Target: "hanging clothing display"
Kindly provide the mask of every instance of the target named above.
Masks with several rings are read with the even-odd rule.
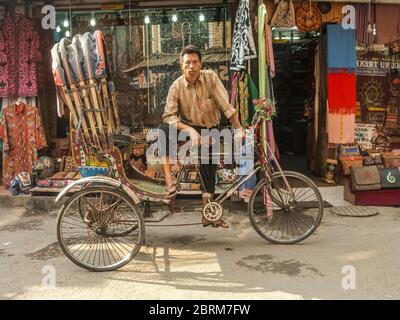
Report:
[[[255,110],[253,99],[258,99],[259,96],[258,91],[250,75],[245,71],[241,72],[235,72],[232,77],[232,82],[231,105],[239,111],[239,118],[240,122],[243,127],[247,127],[250,123],[253,117]]]
[[[343,73],[334,73],[330,72],[332,73],[328,73],[328,90],[329,112],[334,113],[347,114],[356,112],[356,78],[355,74]]]
[[[375,17],[375,7],[368,4],[362,4],[356,3],[358,4],[352,4],[355,6],[356,18],[356,38],[357,42],[366,44],[368,45],[373,43],[373,27],[372,29],[373,21],[373,17]]]
[[[328,45],[328,68],[349,69],[356,69],[356,50],[355,29],[345,29],[340,25],[327,25]]]
[[[259,70],[259,90],[260,98],[265,98],[274,104],[275,102],[273,94],[271,78],[269,77],[269,73],[267,73],[266,53],[265,32],[265,26],[267,14],[266,8],[264,4],[261,4],[258,9],[258,52],[259,60],[258,58]],[[270,146],[272,151],[275,155],[278,155],[277,147],[275,142],[275,138],[273,132],[272,121],[267,121],[262,124],[262,139],[267,142]],[[266,145],[264,145],[264,150],[267,150]]]
[[[376,39],[377,43],[381,44],[385,44],[390,43],[396,41],[400,39],[400,6],[397,4],[376,4]]]
[[[231,64],[230,69],[238,71],[246,69],[246,64],[247,60],[257,57],[256,52],[252,31],[252,27],[250,22],[249,5],[249,0],[241,0],[238,9],[236,13],[235,23],[233,33],[232,53],[231,60]]]
[[[329,143],[342,144],[350,143],[354,142],[355,136],[355,113],[351,114],[339,114],[329,113],[328,115],[327,124]]]
[[[22,103],[18,105],[15,104],[4,108],[0,124],[0,137],[3,142],[3,183],[6,187],[10,186],[11,181],[15,175],[21,172],[32,172],[32,168],[38,158],[38,150],[47,146],[41,120],[37,108]]]
[[[38,96],[37,70],[37,63],[42,58],[39,49],[39,37],[38,32],[33,21],[23,16],[13,16],[9,15],[3,20],[0,27],[0,51],[2,47],[3,57],[0,53],[0,97],[9,96]],[[6,56],[6,61],[4,61],[4,53]]]
[[[354,142],[355,126],[355,115],[357,106],[356,91],[356,78],[355,74],[356,68],[356,47],[355,30],[351,29],[345,29],[340,25],[328,25],[327,30],[328,76],[327,74],[328,103],[327,130],[329,143],[344,144]]]
[[[273,78],[275,75],[275,64],[273,48],[273,39],[272,30],[270,25],[266,20],[265,25],[265,32],[266,52],[266,58],[267,64],[269,68],[270,76]]]

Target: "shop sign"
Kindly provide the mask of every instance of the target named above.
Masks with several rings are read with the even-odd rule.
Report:
[[[373,135],[373,130],[375,126],[375,124],[360,123],[356,123],[355,126],[355,139],[356,143],[360,146],[361,149],[371,149],[372,145],[370,141]]]
[[[386,76],[391,69],[400,69],[400,60],[391,61],[387,58],[381,59],[376,58],[374,59],[362,59],[358,58],[357,61],[356,75],[379,76]]]
[[[109,4],[102,4],[101,9],[102,10],[122,10],[124,8],[124,4],[122,3],[113,3]]]

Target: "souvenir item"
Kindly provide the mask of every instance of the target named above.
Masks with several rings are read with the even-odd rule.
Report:
[[[296,25],[295,16],[295,12],[293,4],[291,0],[281,0],[278,5],[272,18],[271,22],[271,26],[275,27],[290,28],[294,27]]]
[[[32,180],[30,174],[26,172],[20,172],[11,182],[10,188],[12,195],[17,195],[22,192],[24,193],[28,193],[28,190],[33,187]]]
[[[44,179],[50,177],[54,174],[55,168],[54,163],[52,158],[46,156],[42,156],[38,161],[33,170],[33,171],[37,173],[39,179]]]
[[[313,5],[308,1],[303,1],[300,6],[296,8],[295,17],[297,28],[301,31],[309,31],[307,32],[319,30],[322,22],[322,18],[321,14],[318,9],[318,8]]]
[[[379,172],[377,167],[373,166],[369,166],[365,167],[355,167],[351,168],[351,174],[352,190],[355,191],[380,190],[381,188],[380,177]]]
[[[334,159],[327,159],[325,165],[325,169],[323,181],[330,184],[334,184],[335,182],[335,178],[337,170],[338,165],[338,161]]]
[[[393,189],[400,188],[400,173],[399,168],[387,169],[389,168],[385,168],[383,169],[379,169],[380,181],[383,190],[384,189]]]
[[[51,177],[50,179],[53,180],[60,180],[64,179],[64,178],[67,174],[69,172],[62,171],[60,172],[58,172],[52,176]]]
[[[379,150],[383,150],[389,147],[390,143],[390,138],[386,135],[382,126],[377,125],[373,130],[373,135],[371,139],[372,149]]]
[[[50,179],[42,179],[44,180],[39,180],[37,183],[37,187],[46,188],[51,188],[52,184],[52,180]]]
[[[317,3],[318,8],[322,14],[326,14],[330,12],[332,8],[332,4],[328,2],[318,2],[318,5]]]

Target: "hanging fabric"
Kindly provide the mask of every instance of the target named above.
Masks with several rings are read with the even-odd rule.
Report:
[[[355,29],[345,29],[340,25],[327,25],[328,45],[328,68],[349,69],[355,70],[356,66],[356,50]]]
[[[347,114],[356,112],[356,78],[355,74],[345,73],[328,73],[328,90],[329,112],[334,113]]]
[[[272,31],[271,27],[267,21],[265,21],[265,32],[266,52],[266,57],[267,65],[268,65],[271,78],[275,77],[275,64],[273,48],[273,38]]]
[[[257,57],[252,31],[252,27],[250,21],[249,4],[249,0],[241,0],[236,15],[233,33],[232,53],[230,69],[238,71],[246,69],[246,61],[253,58]]]
[[[397,4],[376,4],[376,39],[377,43],[382,44],[386,44],[400,40],[400,6]]]
[[[372,18],[376,15],[374,14],[375,6],[371,6],[371,4],[363,4],[357,3],[359,4],[354,4],[355,8],[356,16],[356,38],[357,42],[362,43],[369,45],[373,43],[373,30],[372,26],[374,22]]]
[[[306,0],[301,3],[299,7],[296,8],[295,14],[296,24],[297,28],[301,31],[308,32],[315,31],[319,30],[322,22],[322,17],[317,7],[311,4],[311,1]]]
[[[263,4],[258,7],[258,52],[259,60],[258,58],[259,68],[259,90],[260,98],[266,98],[269,103],[274,105],[275,101],[273,95],[271,97],[271,84],[269,74],[265,71],[267,71],[266,62],[266,54],[265,31],[265,24],[267,15],[267,11],[265,5]],[[277,149],[273,132],[272,121],[263,121],[261,129],[262,139],[267,142],[270,146],[273,153],[277,156]],[[266,146],[264,143],[263,147],[268,156],[268,151]]]
[[[32,167],[38,159],[38,150],[46,147],[47,145],[38,109],[35,107],[22,103],[18,104],[14,104],[3,109],[3,115],[0,124],[0,137],[3,142],[3,184],[8,188],[15,175],[21,172],[32,172]]]
[[[271,26],[276,27],[287,28],[291,28],[296,26],[295,17],[295,12],[292,0],[281,0],[278,5],[271,20]]]
[[[37,69],[37,63],[41,60],[41,55],[39,49],[39,35],[33,21],[23,16],[7,16],[2,22],[0,29],[1,34],[0,41],[4,43],[0,45],[0,50],[3,46],[3,51],[6,55],[7,61],[0,67],[0,97],[9,96],[38,96]],[[0,55],[0,64],[5,59]]]
[[[239,109],[240,121],[242,125],[242,127],[246,127],[249,123],[249,93],[248,80],[248,76],[247,72],[243,72],[240,79],[239,84],[239,104],[240,108]]]
[[[355,113],[351,114],[340,114],[328,113],[327,125],[329,141],[331,143],[338,144],[342,144],[353,143],[355,138]]]
[[[356,78],[355,74],[356,64],[356,49],[355,30],[351,29],[345,29],[340,25],[327,25],[327,47],[328,55],[327,60],[328,64],[327,67],[328,72],[327,79],[328,99],[327,108],[328,112],[327,119],[327,125],[328,139],[329,143],[337,143],[342,144],[354,142],[355,116],[357,103],[356,92]]]

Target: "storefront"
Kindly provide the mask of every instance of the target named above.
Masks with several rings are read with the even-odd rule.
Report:
[[[37,51],[41,53],[40,59],[32,59],[36,76],[32,81],[38,88],[27,94],[21,92],[31,106],[38,109],[44,138],[37,143],[33,151],[38,153],[27,167],[15,167],[7,173],[6,186],[19,171],[32,171],[38,156],[46,155],[58,160],[61,167],[54,170],[63,171],[71,153],[69,146],[69,113],[57,118],[57,96],[51,72],[51,49],[54,43],[77,34],[101,30],[104,36],[119,110],[121,131],[140,137],[160,123],[170,85],[180,75],[178,55],[182,47],[190,43],[199,47],[203,53],[204,67],[215,71],[224,84],[235,106],[241,114],[241,121],[245,125],[254,109],[253,100],[261,95],[268,98],[275,107],[276,113],[272,118],[273,128],[266,128],[264,139],[270,139],[273,130],[279,155],[285,168],[312,174],[328,183],[340,183],[339,173],[350,174],[349,168],[370,159],[371,155],[346,153],[344,146],[351,147],[356,142],[367,151],[371,148],[372,129],[380,124],[390,138],[390,144],[384,152],[397,148],[400,143],[398,90],[399,84],[399,37],[396,33],[396,20],[387,27],[383,18],[394,1],[352,1],[356,20],[356,29],[337,31],[345,15],[341,10],[349,2],[331,1],[310,1],[289,1],[265,1],[265,20],[271,28],[265,35],[267,46],[270,40],[273,47],[266,52],[267,78],[267,93],[261,94],[259,58],[248,58],[243,69],[235,70],[231,67],[232,49],[234,42],[235,17],[242,1],[140,1],[103,1],[85,1],[77,5],[72,1],[54,1],[56,12],[56,29],[46,31],[40,28],[42,2],[33,1],[31,6],[19,5],[13,10],[0,3],[0,16],[6,17],[15,14],[14,19],[24,16],[35,22],[32,33],[38,40]],[[126,155],[136,170],[152,179],[163,180],[161,166],[151,165],[151,159],[143,159],[144,147],[139,144],[130,151],[133,156]],[[259,39],[260,1],[249,1],[249,18],[255,46],[258,50]],[[229,184],[237,173],[233,167],[221,167],[219,173],[221,187]],[[198,192],[198,179],[193,173],[187,172],[186,191]],[[3,109],[17,100],[19,96],[4,89],[2,96]],[[79,179],[79,174],[71,163],[71,173],[53,186],[61,187],[70,180]],[[396,152],[391,152],[383,157],[396,158]],[[10,95],[16,96],[15,101],[7,100]],[[329,49],[341,47],[341,52]],[[222,124],[229,125],[225,118]]]

